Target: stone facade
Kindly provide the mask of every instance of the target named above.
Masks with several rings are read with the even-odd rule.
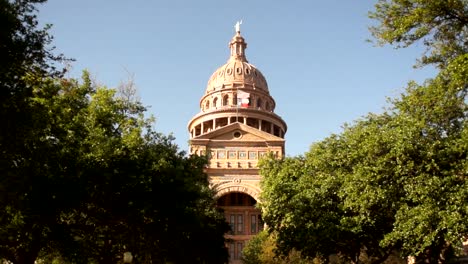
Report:
[[[210,186],[215,190],[218,206],[224,209],[227,222],[231,225],[232,232],[228,236],[232,241],[227,246],[231,255],[230,263],[239,263],[240,253],[246,242],[263,228],[260,210],[254,206],[259,199],[260,189],[260,178],[257,165],[259,159],[269,153],[281,158],[284,154],[285,148],[284,136],[288,126],[274,111],[276,104],[274,100],[270,95],[266,79],[258,69],[247,61],[245,54],[246,44],[237,25],[235,35],[229,44],[230,50],[230,56],[228,62],[216,70],[208,81],[206,90],[200,101],[200,112],[191,119],[188,125],[190,136],[190,154],[208,155],[209,161],[206,171],[209,177]]]

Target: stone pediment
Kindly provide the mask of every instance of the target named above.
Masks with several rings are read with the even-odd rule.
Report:
[[[193,140],[231,141],[231,140],[242,141],[284,141],[284,139],[280,137],[271,134],[257,129],[246,125],[241,123],[236,122],[232,124],[219,128],[197,137],[192,139]],[[241,133],[240,137],[235,137],[238,135],[234,132],[238,132],[237,131]]]

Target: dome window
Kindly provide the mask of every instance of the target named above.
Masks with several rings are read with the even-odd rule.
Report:
[[[228,105],[228,101],[229,97],[228,95],[224,95],[223,98],[223,103],[222,101],[223,105],[223,106],[227,106]]]
[[[217,107],[217,103],[218,99],[216,96],[213,100],[213,107]]]
[[[250,69],[246,68],[245,71],[246,75],[250,75]]]
[[[237,69],[236,67],[236,72],[238,75],[242,74],[242,68],[238,67]]]
[[[228,75],[231,75],[232,73],[232,69],[230,68],[228,69],[226,70],[228,71],[226,71]]]
[[[210,104],[209,100],[207,100],[205,105],[205,109],[209,109],[210,105]]]

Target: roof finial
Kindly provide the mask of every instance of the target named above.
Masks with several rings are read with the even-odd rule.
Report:
[[[242,24],[242,20],[238,21],[237,21],[235,25],[235,29],[237,33],[240,33],[240,25]]]

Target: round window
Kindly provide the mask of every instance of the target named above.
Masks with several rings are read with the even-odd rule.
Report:
[[[240,138],[242,135],[243,134],[239,131],[235,131],[233,134],[234,138]]]

